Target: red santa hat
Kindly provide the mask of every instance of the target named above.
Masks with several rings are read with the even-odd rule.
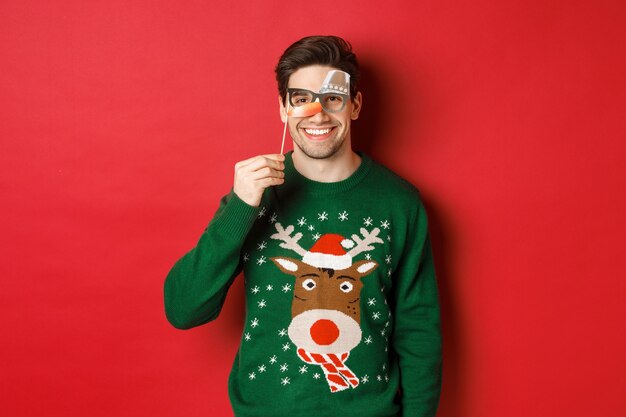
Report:
[[[336,270],[346,269],[352,265],[352,258],[345,250],[354,247],[354,242],[338,234],[323,234],[308,252],[306,252],[302,260],[306,264],[320,268],[330,268]]]

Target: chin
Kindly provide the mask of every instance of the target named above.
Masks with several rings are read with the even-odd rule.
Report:
[[[345,138],[339,142],[335,141],[328,141],[316,143],[309,141],[305,138],[299,137],[299,139],[294,141],[294,143],[301,152],[308,157],[314,159],[328,159],[340,152],[346,143]]]
[[[342,146],[342,144],[336,144],[335,146],[319,148],[314,147],[310,146],[300,146],[300,144],[296,143],[298,147],[301,151],[304,154],[308,157],[314,159],[327,159],[333,156],[338,153]]]

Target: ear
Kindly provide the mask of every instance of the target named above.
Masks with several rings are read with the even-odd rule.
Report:
[[[358,91],[354,99],[352,99],[352,104],[351,119],[353,120],[357,120],[362,106],[362,95],[360,91]]]
[[[280,95],[278,97],[279,109],[281,120],[284,124],[285,123],[287,119],[287,115],[285,107],[283,104],[282,96],[281,98]]]
[[[302,270],[302,262],[292,258],[284,257],[277,257],[273,258],[270,258],[283,273],[291,275],[296,275],[299,270]]]
[[[374,261],[368,260],[363,260],[355,262],[352,266],[352,269],[356,270],[357,273],[362,277],[368,275],[372,272],[378,267],[378,263]]]

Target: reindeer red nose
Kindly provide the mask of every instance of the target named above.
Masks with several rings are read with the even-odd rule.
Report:
[[[315,343],[322,345],[328,345],[333,343],[339,336],[339,329],[336,324],[332,321],[327,319],[319,319],[311,326],[310,331],[311,336]]]

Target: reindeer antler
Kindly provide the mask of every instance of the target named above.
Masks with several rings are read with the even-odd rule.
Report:
[[[353,233],[352,238],[357,244],[355,247],[350,250],[347,254],[352,257],[363,252],[369,251],[375,248],[370,244],[377,243],[383,243],[383,240],[377,236],[380,231],[379,228],[374,228],[372,232],[368,232],[365,228],[361,228],[360,231],[364,238],[362,239],[357,235]]]
[[[283,248],[292,250],[301,256],[305,255],[307,251],[300,246],[297,242],[301,239],[303,233],[297,232],[294,236],[290,236],[294,229],[294,225],[290,225],[285,228],[282,227],[280,223],[276,223],[275,226],[278,232],[270,236],[270,238],[280,240],[284,241],[278,245]]]

